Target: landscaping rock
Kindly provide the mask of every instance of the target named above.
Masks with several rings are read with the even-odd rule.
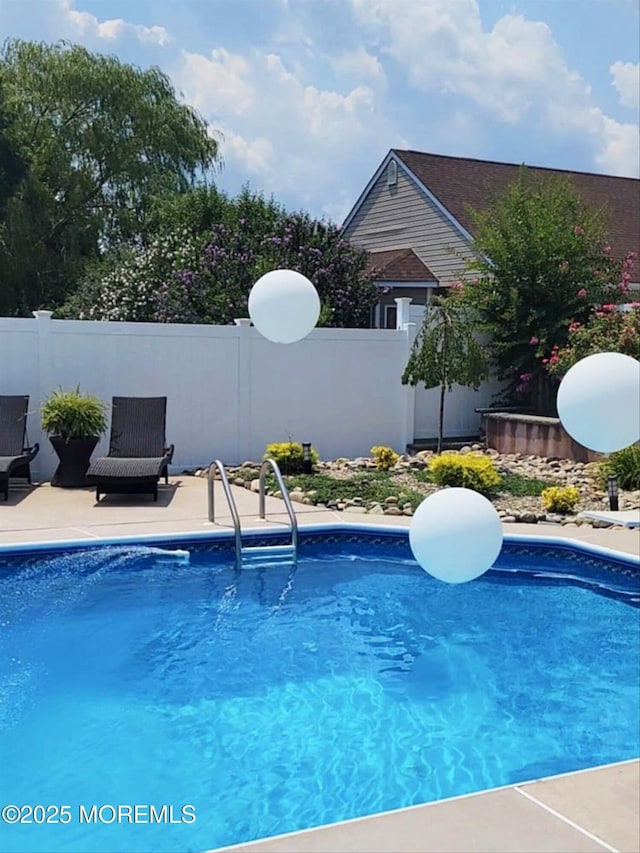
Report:
[[[518,521],[522,523],[535,524],[538,522],[538,518],[535,512],[524,512],[518,514]]]
[[[584,510],[609,509],[609,498],[597,480],[599,462],[584,463],[555,457],[538,457],[531,454],[501,454],[493,449],[484,449],[480,443],[470,443],[454,453],[476,452],[491,458],[502,476],[513,475],[561,486],[572,485],[579,489],[580,499],[571,515],[545,513],[539,496],[519,496],[506,492],[493,496],[492,501],[501,519],[507,523],[534,523],[547,521],[555,524],[578,525],[591,523],[578,516]],[[440,489],[436,484],[417,479],[415,473],[428,467],[429,461],[435,455],[433,450],[420,450],[415,455],[403,454],[390,472],[392,483],[397,484],[398,490],[406,488],[425,497]],[[327,508],[340,511],[367,512],[374,515],[412,515],[411,505],[404,502],[401,507],[397,496],[392,495],[384,500],[366,502],[360,496],[348,500],[334,499],[328,502]],[[316,472],[340,480],[349,480],[354,474],[378,470],[372,458],[363,456],[351,460],[344,457],[318,462]],[[228,466],[227,470],[231,483],[258,493],[260,481],[251,473],[259,470],[261,463],[247,460],[237,467]],[[620,508],[629,509],[640,507],[640,490],[626,491],[619,489]],[[292,488],[291,499],[304,503],[317,503],[317,491],[312,489],[307,492],[299,488]],[[207,478],[208,468],[204,467],[184,473]],[[594,521],[593,526],[610,527],[607,523]],[[217,470],[214,475],[219,479]]]

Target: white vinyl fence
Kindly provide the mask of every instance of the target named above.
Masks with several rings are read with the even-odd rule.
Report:
[[[368,454],[372,444],[383,443],[402,450],[412,438],[413,421],[408,421],[410,391],[399,383],[408,352],[407,331],[318,329],[302,342],[285,346],[268,342],[250,325],[223,326],[54,320],[48,312],[38,312],[35,319],[0,319],[0,394],[26,394],[30,395],[29,440],[40,442],[41,451],[33,466],[38,476],[50,477],[58,461],[39,425],[40,404],[53,389],[77,387],[110,403],[112,396],[167,396],[167,440],[175,444],[174,471],[207,464],[216,457],[231,465],[261,457],[269,441],[311,441],[323,459]],[[93,456],[106,452],[109,438],[105,436]]]
[[[40,430],[40,406],[52,390],[79,388],[110,403],[112,396],[167,396],[167,440],[175,445],[173,472],[204,465],[217,458],[230,465],[260,459],[268,442],[289,440],[312,443],[322,459],[368,455],[373,444],[386,444],[402,453],[415,436],[423,437],[425,422],[431,435],[437,434],[437,391],[424,392],[400,384],[415,331],[413,324],[394,330],[315,329],[305,340],[289,345],[270,344],[245,320],[234,326],[223,326],[54,320],[49,312],[36,312],[34,319],[0,318],[0,394],[28,394],[30,398],[28,429],[30,442],[39,441],[41,450],[33,466],[36,477],[50,477],[58,461],[47,439]],[[475,433],[480,422],[473,408],[481,403],[477,394],[465,388],[450,395],[448,421],[457,432]],[[94,457],[108,451],[108,434],[94,452]]]

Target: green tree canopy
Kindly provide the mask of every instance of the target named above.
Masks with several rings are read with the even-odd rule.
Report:
[[[0,80],[7,108],[13,116],[10,139],[30,168],[8,207],[6,218],[8,256],[0,284],[0,312],[25,313],[36,307],[57,307],[72,287],[88,258],[96,257],[104,246],[136,234],[154,196],[185,189],[209,174],[219,159],[218,144],[193,108],[180,103],[168,78],[158,68],[140,69],[112,57],[92,53],[80,46],[61,43],[53,45],[15,40],[5,42],[0,57]]]
[[[7,204],[19,185],[26,172],[26,166],[18,152],[16,143],[11,137],[13,117],[6,111],[4,91],[0,84],[0,216],[4,213]]]
[[[494,198],[485,212],[474,214],[476,259],[470,263],[467,276],[453,293],[474,312],[479,327],[491,334],[490,351],[499,376],[509,382],[509,394],[536,405],[542,411],[553,407],[552,395],[546,383],[546,373],[537,355],[566,342],[570,322],[585,321],[593,304],[619,302],[624,296],[624,288],[620,286],[621,264],[610,257],[605,244],[606,211],[594,209],[584,204],[569,179],[556,178],[542,182],[532,180],[524,166],[518,178],[503,195]]]

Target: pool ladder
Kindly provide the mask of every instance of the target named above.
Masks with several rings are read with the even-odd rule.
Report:
[[[298,532],[297,521],[287,488],[278,465],[274,459],[268,457],[261,465],[259,475],[259,517],[265,520],[265,485],[268,468],[272,468],[290,520],[291,545],[259,546],[242,546],[242,531],[238,512],[224,464],[218,459],[212,461],[209,467],[208,478],[208,517],[210,522],[215,523],[214,486],[216,469],[219,473],[221,482],[233,520],[235,539],[235,554],[237,568],[266,563],[296,563]]]

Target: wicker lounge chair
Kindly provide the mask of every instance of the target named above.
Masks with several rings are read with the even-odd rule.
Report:
[[[156,502],[158,481],[162,475],[168,484],[168,465],[173,458],[174,445],[167,446],[165,435],[166,411],[166,397],[113,397],[109,455],[98,459],[90,465],[87,475],[89,482],[96,485],[96,499],[100,500],[101,495],[112,493],[150,493]]]
[[[26,427],[27,413],[29,400],[29,396],[0,396],[0,489],[4,494],[4,498],[8,501],[9,477],[24,477],[31,483],[30,464],[38,453],[39,446],[36,442],[29,448]]]

